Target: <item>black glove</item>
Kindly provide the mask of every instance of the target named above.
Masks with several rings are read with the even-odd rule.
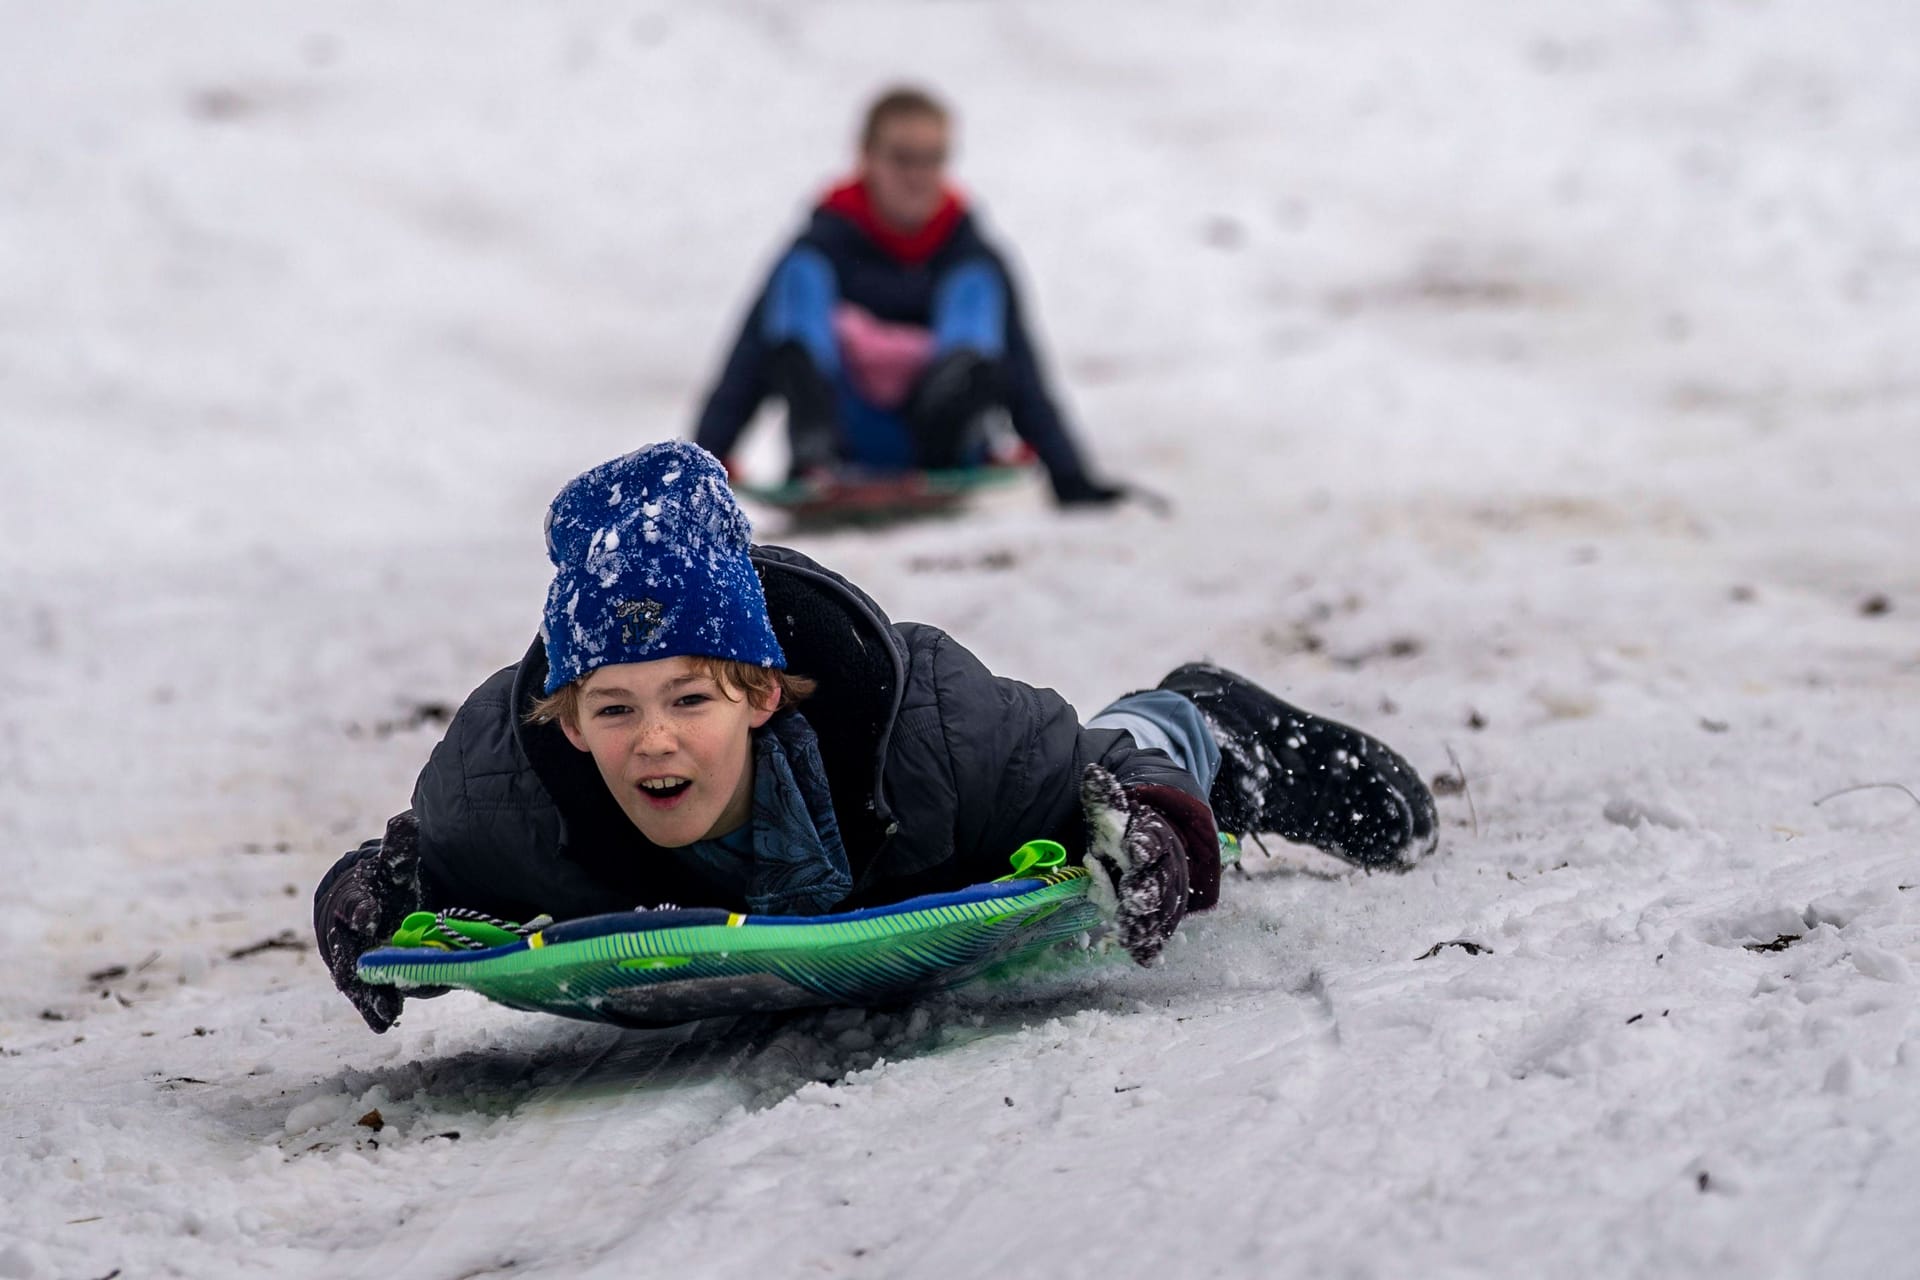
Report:
[[[1081,797],[1089,832],[1085,862],[1095,881],[1095,898],[1115,921],[1122,946],[1143,966],[1152,962],[1185,915],[1189,894],[1189,873],[1185,845],[1168,820],[1156,808],[1128,792],[1106,768],[1090,763],[1082,774]]]
[[[321,954],[338,989],[354,1004],[373,1032],[385,1033],[401,1013],[404,995],[397,987],[369,985],[358,978],[356,967],[359,956],[385,943],[407,914],[420,908],[423,897],[419,876],[418,823],[410,810],[389,820],[384,837],[361,846],[358,859],[323,886],[315,901],[315,929]],[[440,994],[444,987],[410,992],[417,995]]]
[[[1096,482],[1083,474],[1055,478],[1054,486],[1056,501],[1062,507],[1111,505],[1130,496],[1133,491],[1125,484]]]

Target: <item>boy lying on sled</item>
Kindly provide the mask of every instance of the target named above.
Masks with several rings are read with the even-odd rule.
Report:
[[[402,1011],[402,991],[361,982],[354,966],[412,911],[457,905],[524,921],[542,913],[563,919],[670,904],[776,915],[816,915],[970,886],[1004,874],[1009,853],[1033,837],[1057,840],[1086,865],[1120,942],[1139,963],[1151,962],[1187,912],[1214,905],[1221,880],[1217,832],[1271,832],[1371,867],[1405,867],[1434,847],[1436,818],[1429,793],[1409,764],[1372,737],[1289,706],[1245,679],[1207,664],[1181,665],[1151,690],[1126,694],[1083,725],[1058,694],[995,675],[940,629],[893,621],[859,588],[793,550],[755,545],[719,462],[701,448],[677,441],[651,446],[588,471],[563,488],[548,513],[547,545],[555,569],[539,640],[467,698],[420,776],[409,810],[334,866],[315,891],[315,934],[335,981],[375,1031],[386,1031]]]

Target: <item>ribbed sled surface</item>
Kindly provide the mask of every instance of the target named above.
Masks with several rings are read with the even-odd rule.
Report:
[[[358,972],[368,982],[401,986],[449,986],[470,990],[515,1008],[630,1026],[657,1026],[721,1015],[821,1006],[881,1004],[963,983],[998,963],[1039,951],[1100,927],[1084,868],[1075,866],[872,909],[824,917],[753,917],[714,911],[647,911],[606,915],[555,924],[521,941],[474,952],[385,947],[362,956]]]

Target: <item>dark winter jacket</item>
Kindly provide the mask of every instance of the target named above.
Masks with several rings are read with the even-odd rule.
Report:
[[[815,735],[854,888],[837,907],[869,905],[990,880],[1008,872],[1007,856],[1029,838],[1055,838],[1077,857],[1085,845],[1078,784],[1087,763],[1100,762],[1124,784],[1171,816],[1189,852],[1192,907],[1210,906],[1218,895],[1219,865],[1211,815],[1195,779],[1158,750],[1139,749],[1124,731],[1082,729],[1072,708],[1054,692],[996,676],[943,631],[922,624],[894,623],[859,589],[795,551],[766,545],[753,550],[774,628],[793,671],[819,681],[802,710]],[[556,725],[526,725],[523,715],[542,689],[547,666],[538,640],[519,664],[496,673],[468,697],[420,776],[412,801],[419,828],[425,906],[466,906],[519,920],[543,911],[561,919],[667,903],[733,906],[702,901],[702,883],[669,853],[650,844],[619,808],[588,755],[573,748]],[[341,860],[319,891],[352,862],[357,852]]]
[[[940,283],[950,272],[968,263],[985,262],[999,275],[1006,288],[1005,349],[1001,370],[1005,404],[1017,434],[1031,445],[1059,492],[1087,483],[1087,467],[1054,401],[1024,321],[1019,296],[1003,258],[982,235],[971,212],[961,211],[948,238],[922,263],[906,263],[884,249],[851,218],[825,206],[813,212],[808,227],[787,249],[811,248],[822,254],[833,268],[841,297],[886,322],[927,327]],[[712,388],[698,421],[694,442],[725,458],[763,400],[770,394],[768,371],[771,354],[761,319],[766,297],[764,288],[751,307],[716,385]]]

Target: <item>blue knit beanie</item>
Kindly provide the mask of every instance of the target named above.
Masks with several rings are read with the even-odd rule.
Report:
[[[544,692],[550,694],[602,666],[680,656],[707,656],[784,670],[786,659],[771,629],[763,590],[749,558],[751,526],[732,495],[723,466],[709,453],[689,442],[655,444],[598,466],[569,482],[553,501],[546,520],[547,551],[556,571],[547,602],[542,630],[549,666]]]

